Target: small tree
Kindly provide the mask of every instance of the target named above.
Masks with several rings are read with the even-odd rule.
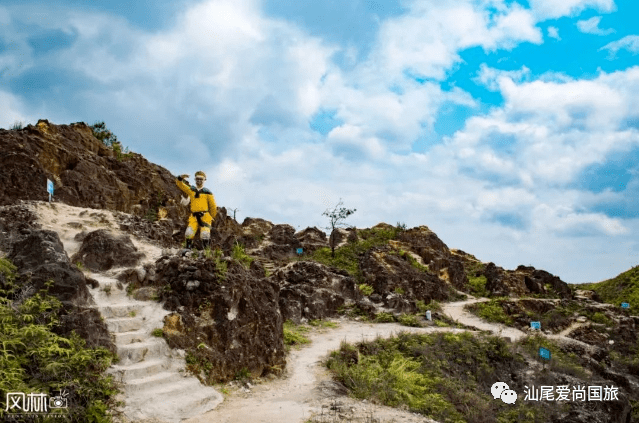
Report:
[[[321,215],[329,217],[330,221],[330,226],[325,229],[331,229],[330,242],[332,257],[334,257],[335,253],[335,229],[340,226],[347,226],[343,221],[349,216],[354,213],[355,213],[356,209],[348,209],[342,206],[344,205],[341,198],[337,205],[332,209],[326,209]]]
[[[90,126],[95,137],[109,147],[114,147],[114,144],[119,144],[116,134],[115,136],[111,131],[107,129],[104,121],[101,122],[97,122],[93,125]]]

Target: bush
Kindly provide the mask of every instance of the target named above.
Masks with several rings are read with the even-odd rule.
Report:
[[[395,322],[395,318],[393,314],[386,312],[382,312],[377,314],[374,320],[374,322],[379,323],[390,323]]]
[[[512,325],[513,321],[511,317],[506,314],[501,304],[503,303],[498,299],[493,299],[489,301],[473,304],[466,307],[469,310],[488,321],[493,322],[502,323],[508,325]]]
[[[398,318],[398,322],[403,325],[406,326],[415,327],[419,327],[421,326],[416,315],[410,314],[401,314]]]
[[[232,258],[238,261],[244,266],[248,268],[251,264],[254,259],[248,256],[245,252],[243,246],[238,243],[236,243],[233,248],[232,253]]]
[[[0,397],[5,398],[7,392],[41,392],[52,396],[65,389],[69,395],[66,421],[77,422],[107,422],[112,420],[107,413],[107,404],[114,404],[113,396],[118,392],[111,376],[104,373],[117,356],[103,348],[90,349],[86,347],[85,341],[74,332],[68,338],[55,334],[58,324],[58,316],[62,309],[60,301],[43,290],[18,304],[9,299],[14,296],[13,285],[15,267],[5,259],[0,259],[0,272],[4,280],[0,297],[0,369]],[[0,409],[0,417],[7,416],[6,410]],[[47,285],[48,289],[53,282],[51,281]]]
[[[367,296],[371,295],[374,291],[373,287],[367,284],[360,284],[358,287],[360,291],[363,295]]]
[[[525,365],[510,350],[505,341],[496,337],[476,337],[471,334],[454,334],[442,333],[418,335],[403,333],[394,338],[382,339],[350,345],[343,342],[338,350],[331,353],[326,365],[356,398],[370,400],[390,406],[406,408],[442,422],[452,423],[463,422],[477,423],[495,421],[510,421],[501,418],[513,409],[509,406],[492,400],[489,394],[491,385],[498,379],[496,367],[498,363],[515,367]]]

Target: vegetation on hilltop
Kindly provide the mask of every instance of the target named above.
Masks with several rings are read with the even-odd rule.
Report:
[[[624,302],[629,303],[629,310],[635,315],[639,315],[639,267],[635,266],[613,278],[600,282],[594,283],[576,284],[571,287],[574,289],[593,290],[599,295],[602,301],[619,306]]]

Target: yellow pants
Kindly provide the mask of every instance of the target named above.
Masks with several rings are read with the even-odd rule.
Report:
[[[210,240],[210,227],[204,226],[199,226],[196,217],[191,214],[188,221],[188,226],[185,232],[186,239],[193,239],[199,227],[200,229],[200,238],[203,240]],[[201,221],[206,224],[211,225],[212,221],[212,216],[207,212],[201,217]]]

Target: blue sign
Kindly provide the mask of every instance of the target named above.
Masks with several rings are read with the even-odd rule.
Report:
[[[546,360],[550,360],[551,355],[549,350],[543,347],[539,347],[539,354],[541,358]]]
[[[541,323],[538,321],[531,321],[530,324],[531,328],[539,330],[541,329]]]
[[[630,307],[629,303],[625,302],[623,302],[622,304],[621,302],[621,307],[627,309]]]
[[[52,197],[54,193],[54,185],[52,181],[48,179],[47,180],[47,191]]]
[[[298,248],[297,247],[296,252],[298,255],[302,255],[303,253],[303,248]]]

